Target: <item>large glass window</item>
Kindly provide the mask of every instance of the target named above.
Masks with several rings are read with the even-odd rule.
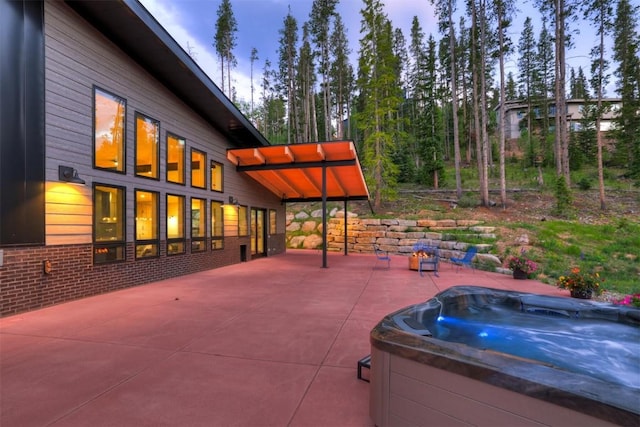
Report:
[[[211,201],[211,239],[212,237],[211,245],[212,249],[223,249],[224,225],[224,210],[222,202],[216,201]]]
[[[94,236],[93,240],[94,248],[94,264],[118,261],[125,260],[125,217],[124,213],[125,199],[125,189],[122,187],[111,186],[99,184],[94,184],[93,193],[93,200],[94,204],[93,208],[94,216],[93,220],[94,230]]]
[[[206,210],[206,200],[197,198],[191,198],[191,248],[192,252],[206,251],[206,223],[207,219]]]
[[[246,236],[249,234],[248,219],[248,211],[247,206],[238,206],[238,236]]]
[[[136,151],[135,162],[135,174],[141,177],[159,179],[159,147],[160,127],[159,122],[136,112],[135,120],[136,124],[135,133],[135,147]]]
[[[135,190],[135,238],[136,258],[156,257],[159,256],[159,196],[157,192]]]
[[[167,215],[167,254],[169,255],[185,253],[185,236],[184,227],[185,223],[184,219],[185,215],[185,196],[172,195],[168,194],[166,197]]]
[[[198,150],[192,149],[191,152],[191,184],[193,187],[204,188],[206,189],[206,154]]]
[[[125,172],[125,145],[126,101],[122,98],[98,88],[94,86],[94,167],[117,172]]]
[[[266,238],[265,209],[260,209],[252,208],[250,220],[251,228],[251,254],[260,256],[262,255],[266,255]]]
[[[169,133],[167,133],[167,181],[180,184],[185,184],[185,170],[184,166],[185,160],[185,147],[186,143],[185,139]]]
[[[215,161],[211,161],[210,167],[211,173],[211,191],[223,192],[223,164]]]

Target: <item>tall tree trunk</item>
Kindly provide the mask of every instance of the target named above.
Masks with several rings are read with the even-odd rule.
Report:
[[[315,93],[312,89],[310,95],[311,102],[310,109],[311,107],[311,112],[310,120],[311,118],[312,136],[312,141],[319,141],[317,121],[317,112],[315,102],[316,98]]]
[[[498,23],[499,43],[499,58],[500,80],[500,97],[501,113],[499,119],[499,157],[500,179],[500,196],[503,209],[506,209],[506,181],[505,158],[505,131],[506,123],[504,111],[505,111],[506,96],[505,79],[504,54],[504,44],[503,21],[503,17],[502,13],[498,13],[497,19]]]
[[[565,57],[566,51],[565,40],[566,42],[565,29],[565,0],[556,0],[555,19],[555,30],[556,38],[555,42],[556,56],[555,60],[556,68],[555,90],[556,102],[556,137],[559,150],[559,158],[557,162],[558,174],[564,176],[568,188],[570,186],[569,153],[568,147],[569,145],[567,131],[566,92],[565,84],[566,76],[566,62]]]
[[[458,106],[457,86],[456,82],[457,78],[456,68],[455,41],[455,30],[453,24],[453,13],[451,4],[454,0],[447,0],[449,3],[448,13],[449,23],[449,33],[450,53],[451,61],[450,65],[451,71],[451,85],[452,105],[454,149],[454,162],[456,185],[456,190],[457,200],[461,199],[462,195],[461,170],[461,160],[459,139]]]
[[[485,0],[480,0],[480,68],[478,71],[480,78],[480,87],[481,89],[480,98],[481,118],[482,122],[481,126],[482,140],[482,167],[481,200],[482,206],[489,206],[488,169],[491,153],[488,134],[488,115],[486,98],[486,59],[487,55],[486,48],[486,28],[485,17],[486,11]]]
[[[223,93],[227,93],[225,91],[225,63],[224,56],[221,55],[220,57],[221,63],[221,88]]]
[[[598,89],[597,111],[596,122],[597,154],[598,182],[599,180],[599,194],[601,210],[606,210],[605,190],[604,185],[603,160],[603,139],[601,129],[602,105],[603,91],[602,89],[603,83],[601,80]],[[604,28],[601,28],[600,33],[599,69],[602,77],[604,73]]]

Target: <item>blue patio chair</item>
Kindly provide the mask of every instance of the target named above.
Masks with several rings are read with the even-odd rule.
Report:
[[[470,246],[464,256],[460,258],[456,257],[451,257],[449,260],[457,266],[457,270],[462,266],[474,269],[472,261],[478,251],[476,246]]]
[[[379,260],[387,263],[387,267],[385,268],[389,269],[390,267],[390,263],[391,259],[388,253],[388,251],[385,251],[379,248],[378,245],[374,244],[374,250],[376,257],[376,263],[374,266],[374,270]]]

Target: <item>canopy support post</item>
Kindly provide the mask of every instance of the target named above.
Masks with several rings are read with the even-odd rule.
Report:
[[[323,249],[323,253],[322,268],[327,268],[327,191],[326,187],[327,181],[327,167],[325,162],[323,162],[322,171],[322,224],[323,222],[322,236],[323,244],[322,242]]]
[[[348,224],[347,223],[347,199],[345,199],[344,202],[344,256],[348,255],[347,242],[348,233],[347,228]]]

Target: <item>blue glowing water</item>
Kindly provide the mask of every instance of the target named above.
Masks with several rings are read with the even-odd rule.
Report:
[[[640,328],[629,325],[600,319],[568,318],[532,314],[494,305],[490,310],[479,310],[461,318],[459,313],[454,317],[442,315],[435,320],[435,324],[426,326],[437,339],[465,344],[476,348],[491,350],[537,361],[576,373],[580,373],[612,383],[640,389]]]

